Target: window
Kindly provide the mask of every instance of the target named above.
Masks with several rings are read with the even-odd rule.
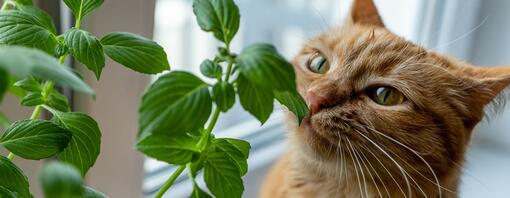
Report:
[[[503,53],[489,60],[485,57],[492,57],[487,49],[490,45],[483,42],[487,39],[508,53],[508,47],[498,44],[495,38],[489,38],[498,28],[493,19],[487,17],[493,9],[500,13],[507,13],[501,4],[510,4],[505,1],[490,1],[484,2],[477,0],[468,1],[454,0],[450,1],[430,0],[375,0],[386,26],[395,33],[434,50],[453,55],[461,59],[470,59],[476,63],[510,63],[510,59],[502,62]],[[238,51],[243,46],[257,42],[269,42],[274,44],[289,60],[307,39],[336,25],[340,25],[350,8],[351,0],[236,0],[241,12],[241,28],[233,44],[233,50]],[[202,32],[197,25],[192,10],[190,0],[157,0],[155,18],[155,40],[163,45],[169,56],[173,69],[186,70],[198,73],[200,62],[204,59],[213,56],[219,43],[208,33]],[[219,136],[239,137],[248,140],[252,145],[251,156],[249,160],[250,173],[244,177],[245,187],[244,197],[256,197],[260,184],[271,165],[286,148],[283,116],[279,106],[268,122],[263,127],[238,105],[227,114],[221,116],[215,131]],[[502,157],[499,153],[506,150],[497,148],[495,153],[490,152],[486,142],[501,137],[494,134],[478,136],[468,157],[467,170],[462,182],[461,197],[483,197],[509,194],[502,184],[508,184],[509,173],[502,167],[494,169],[507,173],[501,175],[482,168],[490,163],[510,164],[510,159]],[[148,158],[145,164],[144,196],[150,196],[157,191],[175,168]],[[172,197],[187,197],[191,190],[191,186],[183,175],[170,190]],[[498,130],[490,128],[483,124],[479,129],[500,131],[509,127],[498,121],[494,127],[502,129]],[[485,47],[472,50],[474,44]],[[509,18],[508,14],[501,14],[500,18]],[[496,134],[506,134],[508,138],[510,133],[507,131]],[[487,163],[478,163],[481,158]],[[479,186],[496,186],[489,188]],[[510,29],[506,27],[507,34]]]

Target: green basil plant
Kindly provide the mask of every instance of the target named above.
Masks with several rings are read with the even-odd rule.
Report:
[[[136,149],[153,158],[178,167],[156,194],[157,198],[162,197],[178,177],[186,170],[194,189],[190,196],[194,198],[210,197],[227,198],[240,198],[244,190],[242,178],[248,171],[247,160],[249,156],[250,144],[244,140],[229,138],[216,138],[212,133],[219,116],[233,107],[237,99],[243,108],[254,116],[263,124],[269,117],[273,110],[273,104],[275,99],[295,114],[299,122],[308,114],[308,108],[296,89],[295,75],[292,65],[282,57],[272,45],[261,43],[253,44],[245,48],[238,54],[231,51],[230,44],[238,31],[240,23],[239,10],[233,0],[193,0],[193,10],[199,25],[203,31],[210,32],[222,43],[216,56],[201,63],[200,70],[204,77],[212,79],[214,83],[210,84],[191,73],[180,71],[173,71],[158,78],[144,94],[139,112],[139,133]],[[202,171],[209,192],[204,191],[197,185],[196,176]]]
[[[45,196],[49,198],[65,198],[74,197],[99,198],[107,196],[83,184],[83,178],[94,164],[100,152],[101,134],[99,126],[92,117],[84,113],[72,112],[67,98],[55,86],[66,87],[79,92],[94,95],[93,90],[74,72],[64,65],[66,58],[70,56],[87,67],[99,80],[105,64],[105,55],[130,69],[145,74],[156,74],[170,69],[165,52],[157,43],[145,38],[128,32],[114,32],[99,38],[81,28],[82,21],[91,13],[103,4],[103,0],[64,0],[76,19],[74,27],[59,35],[50,16],[42,10],[34,6],[32,0],[4,0],[0,12],[0,102],[7,91],[20,97],[20,105],[34,108],[31,118],[10,123],[5,115],[0,112],[0,126],[4,131],[0,138],[0,148],[5,148],[10,152],[8,156],[0,156],[0,197],[12,198],[17,197],[23,198],[32,197],[27,177],[19,167],[12,161],[16,156],[27,160],[58,159],[46,164],[40,173],[41,186]],[[46,109],[53,117],[49,120],[41,120],[41,114]]]

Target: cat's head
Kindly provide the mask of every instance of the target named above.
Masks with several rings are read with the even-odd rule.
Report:
[[[425,49],[390,32],[385,26],[372,0],[355,0],[351,13],[343,26],[322,34],[308,42],[293,61],[297,76],[298,90],[305,99],[312,113],[292,134],[300,146],[311,155],[325,161],[337,161],[342,152],[345,156],[349,156],[349,151],[354,149],[368,157],[376,155],[388,166],[396,167],[388,155],[404,167],[413,166],[417,169],[429,170],[423,160],[430,164],[437,175],[445,175],[454,166],[461,163],[473,129],[484,115],[484,108],[510,84],[510,68],[498,67],[477,67]]]

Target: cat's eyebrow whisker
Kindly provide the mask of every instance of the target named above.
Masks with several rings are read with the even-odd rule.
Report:
[[[355,162],[354,161],[354,157],[353,153],[349,147],[346,147],[349,152],[352,161],[354,166],[357,179],[359,188],[360,191],[359,191],[362,196],[363,197],[364,197],[363,195],[363,191],[359,175],[357,168],[357,166]],[[349,141],[348,139],[345,140]]]
[[[363,148],[369,152],[379,163],[392,179],[400,190],[404,196],[406,198],[407,198],[407,196],[404,191],[403,189],[397,181],[393,175],[387,168],[383,162],[379,159],[379,157],[374,154],[370,149],[363,145],[362,144],[362,148]]]
[[[349,145],[353,152],[354,158],[356,161],[360,170],[363,180],[365,192],[365,194],[368,198],[369,197],[368,192],[368,186],[367,186],[365,174],[362,166],[361,165],[360,161],[358,160],[357,153],[356,149],[354,148],[349,139],[347,139],[347,141]]]
[[[424,162],[433,175],[437,185],[438,189],[439,197],[442,198],[442,187],[439,182],[438,178],[436,174],[428,162],[417,152],[413,149],[404,144],[397,140],[388,136],[385,134],[378,131],[368,126],[365,127],[376,133],[403,147],[410,151],[419,158],[420,158],[420,160]]]

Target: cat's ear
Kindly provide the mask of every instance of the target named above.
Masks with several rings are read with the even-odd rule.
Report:
[[[473,122],[478,122],[483,114],[485,106],[492,102],[496,104],[504,103],[506,101],[493,101],[508,87],[510,87],[510,66],[506,67],[482,67],[466,66],[458,70],[463,77],[463,79],[467,79],[468,83],[465,82],[458,86],[463,90],[462,96],[463,95],[468,97],[461,100],[465,102],[469,112],[476,118]],[[502,97],[501,100],[505,100],[508,98]]]
[[[374,2],[372,1],[374,0],[354,0],[351,10],[350,14],[348,15],[346,23],[349,24],[358,24],[376,26],[380,27],[384,27],[384,24],[378,12]]]

